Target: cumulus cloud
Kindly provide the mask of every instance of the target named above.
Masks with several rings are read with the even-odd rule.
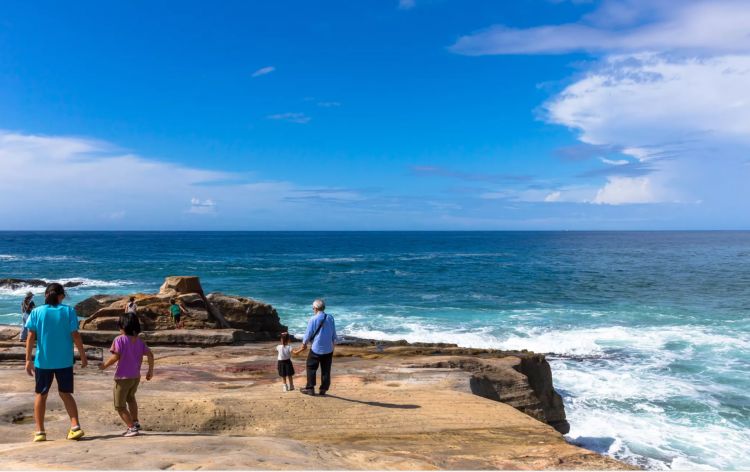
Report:
[[[311,117],[303,113],[299,112],[288,112],[284,113],[281,113],[269,115],[267,117],[268,119],[282,121],[299,124],[306,124],[311,121]]]
[[[453,52],[469,55],[510,54],[557,54],[575,52],[593,52],[608,53],[617,52],[664,51],[719,54],[750,52],[750,3],[743,0],[683,0],[679,1],[655,0],[610,0],[604,2],[597,10],[573,23],[537,26],[529,28],[514,28],[503,25],[495,25],[483,30],[461,37],[451,48]]]
[[[305,221],[311,213],[333,214],[332,208],[339,199],[354,198],[354,191],[334,191],[322,206],[293,197],[323,193],[320,189],[300,186],[284,181],[251,181],[248,176],[235,173],[197,168],[144,157],[121,149],[109,143],[81,137],[36,135],[0,130],[0,158],[3,180],[0,186],[0,228],[13,229],[167,229],[194,228],[201,220],[198,215],[216,215],[212,221],[225,227],[283,228],[287,221]],[[210,190],[211,196],[199,194]]]
[[[269,74],[275,71],[276,70],[274,66],[267,66],[259,69],[254,72],[251,76],[252,78],[256,78],[265,75]]]

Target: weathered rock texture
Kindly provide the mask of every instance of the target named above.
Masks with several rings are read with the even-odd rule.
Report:
[[[157,347],[155,376],[149,383],[143,379],[138,391],[139,418],[145,429],[144,437],[122,440],[123,425],[111,406],[112,372],[100,372],[93,363],[88,369],[76,368],[76,398],[87,439],[79,442],[64,441],[69,423],[58,395],[49,396],[46,426],[49,442],[41,445],[29,442],[34,431],[32,382],[20,363],[0,362],[0,469],[198,470],[241,469],[385,470],[592,469],[629,469],[627,465],[567,443],[556,430],[510,406],[472,394],[469,386],[473,373],[460,368],[416,367],[450,360],[449,347],[384,345],[359,347],[341,346],[333,365],[333,385],[327,397],[305,396],[296,391],[283,393],[275,368],[275,343],[259,343],[242,346],[223,346],[206,349]],[[303,381],[304,359],[295,358],[298,385]],[[480,359],[499,362],[505,359],[486,352]],[[510,361],[507,373],[520,376]]]
[[[544,355],[524,351],[512,352],[466,348],[462,348],[448,344],[432,344],[397,342],[383,342],[353,339],[345,343],[359,349],[364,348],[365,355],[372,358],[394,355],[406,357],[427,355],[437,357],[426,364],[417,365],[423,367],[461,369],[471,374],[470,389],[474,394],[507,404],[553,427],[563,434],[567,434],[570,428],[565,412],[561,396],[554,390],[551,369]],[[347,354],[347,348],[337,350],[337,355],[342,356]]]
[[[198,277],[188,276],[180,277],[167,277],[158,294],[134,294],[138,308],[137,312],[144,331],[156,331],[174,328],[169,308],[171,299],[175,298],[185,310],[182,319],[186,329],[210,329],[231,328],[251,332],[254,336],[245,335],[243,339],[264,340],[275,339],[287,328],[281,324],[277,312],[272,306],[251,299],[220,294],[205,295]],[[130,295],[116,297],[103,295],[96,295],[76,305],[77,312],[87,316],[81,324],[81,329],[96,331],[117,331],[117,321],[125,310]],[[179,338],[174,336],[175,341]]]

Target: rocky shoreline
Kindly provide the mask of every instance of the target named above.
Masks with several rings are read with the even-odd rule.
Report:
[[[308,398],[295,392],[280,393],[275,371],[274,340],[285,329],[272,306],[251,299],[220,294],[204,295],[197,278],[170,276],[157,294],[137,294],[138,315],[150,329],[143,336],[155,348],[157,363],[155,380],[143,386],[143,418],[150,418],[149,436],[131,440],[101,441],[88,468],[164,468],[157,461],[143,457],[126,467],[114,458],[106,457],[107,452],[115,454],[122,448],[154,448],[170,468],[435,469],[631,469],[626,465],[567,443],[562,435],[569,430],[561,397],[554,389],[551,369],[543,354],[462,348],[454,345],[393,342],[345,338],[335,351],[333,396]],[[23,348],[14,338],[19,328],[0,326],[0,382],[10,387],[0,395],[0,432],[6,440],[0,442],[0,454],[8,458],[0,468],[86,468],[86,463],[68,462],[60,440],[48,444],[60,458],[41,458],[26,441],[34,426],[28,422],[32,409],[31,382],[21,368]],[[110,436],[120,425],[110,405],[111,377],[90,368],[78,370],[78,396],[91,440],[98,442],[97,435]],[[78,304],[84,342],[94,360],[117,334],[111,324],[124,311],[126,296],[99,295]],[[188,308],[185,330],[170,329],[164,304],[169,297],[178,297]],[[304,361],[296,358],[297,381],[303,383]],[[65,419],[59,409],[51,416],[64,426]],[[231,462],[214,453],[218,448],[235,459]],[[273,460],[274,453],[280,453],[288,462]]]

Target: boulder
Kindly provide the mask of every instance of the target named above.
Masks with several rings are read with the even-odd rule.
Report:
[[[99,294],[88,298],[75,305],[76,314],[80,317],[86,318],[92,315],[101,309],[110,305],[116,301],[122,299],[122,295],[113,295]]]
[[[218,321],[213,318],[209,312],[204,298],[195,292],[181,295],[171,296],[163,294],[156,295],[138,294],[134,295],[138,306],[137,313],[143,330],[148,331],[170,329],[174,327],[170,311],[170,298],[176,298],[186,311],[182,318],[186,329],[208,329],[220,327]],[[81,323],[81,328],[88,330],[116,330],[119,317],[124,313],[130,296],[123,296],[118,298],[107,306],[101,308]]]
[[[278,314],[272,306],[252,299],[215,293],[205,296],[198,277],[188,276],[167,277],[158,294],[135,294],[138,315],[144,331],[156,331],[174,328],[170,311],[170,299],[176,298],[185,310],[182,319],[186,329],[226,329],[243,330],[245,334],[235,336],[235,341],[240,342],[278,339],[280,333],[288,329],[280,323]],[[82,330],[107,331],[116,331],[119,318],[125,311],[130,295],[112,296],[97,295],[81,302],[75,307],[88,316],[80,325]]]
[[[204,293],[198,276],[170,276],[165,278],[164,282],[160,288],[159,293],[161,295],[166,295],[170,296],[180,294],[185,294],[194,293],[203,296]]]
[[[271,305],[248,298],[224,295],[220,293],[211,293],[206,298],[222,315],[228,324],[232,328],[259,333],[269,333],[268,339],[277,339],[281,332],[287,331],[287,327],[281,324],[277,311]]]

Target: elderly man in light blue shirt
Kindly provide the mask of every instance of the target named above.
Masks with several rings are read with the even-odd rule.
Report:
[[[314,314],[309,321],[303,340],[303,345],[300,351],[305,350],[310,344],[310,351],[306,360],[307,381],[306,387],[299,391],[304,394],[314,395],[318,367],[321,367],[321,383],[318,395],[325,395],[330,386],[331,380],[330,376],[334,347],[337,338],[334,318],[325,312],[325,301],[318,299],[313,302]]]

